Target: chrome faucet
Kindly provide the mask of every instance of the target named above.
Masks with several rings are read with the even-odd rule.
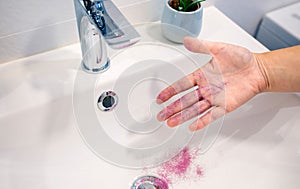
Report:
[[[102,72],[108,69],[110,62],[107,51],[106,42],[112,49],[120,49],[134,44],[140,40],[140,36],[134,28],[127,20],[111,0],[74,0],[75,9],[78,29],[81,46],[82,56],[82,69],[90,73],[97,73]]]

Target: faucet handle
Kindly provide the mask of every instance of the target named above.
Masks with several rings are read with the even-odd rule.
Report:
[[[95,3],[90,7],[90,13],[92,17],[95,22],[95,23],[98,27],[104,36],[106,32],[106,24],[104,16],[105,12],[104,6],[102,1],[97,0],[97,1],[93,2]]]
[[[92,2],[90,1],[92,0],[83,0],[84,5],[87,10],[90,11]]]
[[[109,46],[115,49],[118,49],[126,47],[136,43],[137,42],[142,38],[139,34],[117,7],[111,0],[97,0],[103,2],[104,13],[104,17],[106,26],[106,31],[103,35],[106,41]]]
[[[83,3],[86,9],[87,14],[89,14],[95,25],[99,30],[107,43],[111,47],[117,49],[132,45],[140,40],[140,36],[133,26],[129,23],[125,17],[111,0],[83,0]]]

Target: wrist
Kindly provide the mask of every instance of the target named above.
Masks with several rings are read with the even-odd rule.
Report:
[[[271,90],[271,86],[270,81],[268,70],[268,59],[266,53],[253,53],[253,55],[254,57],[259,70],[260,74],[262,78],[258,84],[259,90],[259,92],[267,92]]]

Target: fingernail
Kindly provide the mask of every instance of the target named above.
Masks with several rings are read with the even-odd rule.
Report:
[[[190,50],[191,48],[190,40],[194,39],[190,37],[185,37],[184,40],[184,45],[186,49]]]
[[[184,47],[188,50],[192,49],[191,48],[191,45],[188,43],[186,42],[188,41],[184,41]]]
[[[157,105],[158,104],[162,104],[163,102],[164,101],[158,98],[156,100]]]
[[[167,121],[167,125],[170,127],[174,127],[178,125],[178,121],[175,119],[170,119]]]
[[[158,121],[164,121],[165,119],[165,111],[162,111],[158,113],[157,117]]]

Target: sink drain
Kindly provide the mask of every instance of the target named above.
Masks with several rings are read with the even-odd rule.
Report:
[[[112,91],[108,91],[103,93],[102,93],[98,99],[97,105],[100,110],[105,111],[109,111],[113,110],[116,106],[118,102],[118,98],[116,94]]]
[[[153,176],[142,176],[135,180],[131,188],[132,189],[167,189],[169,188],[167,182],[157,177]]]

